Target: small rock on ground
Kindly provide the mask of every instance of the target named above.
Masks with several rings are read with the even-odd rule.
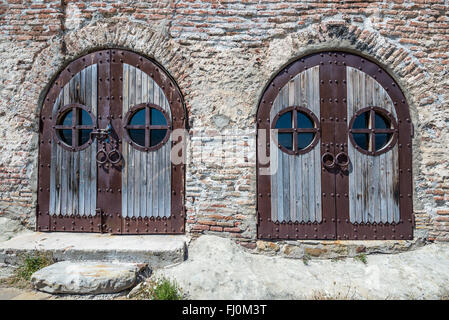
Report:
[[[135,285],[138,273],[140,268],[137,264],[123,263],[97,262],[78,262],[62,261],[44,268],[34,273],[31,277],[31,282],[35,289],[49,293],[56,294],[103,294],[116,293],[127,289]]]

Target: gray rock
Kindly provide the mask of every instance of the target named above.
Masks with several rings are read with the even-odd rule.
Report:
[[[135,284],[137,275],[139,268],[136,264],[124,263],[96,262],[75,262],[64,261],[53,264],[34,273],[30,279],[35,289],[49,293],[91,294],[95,294],[114,293],[122,291],[131,287]]]

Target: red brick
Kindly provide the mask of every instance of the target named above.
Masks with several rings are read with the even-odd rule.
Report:
[[[194,230],[209,230],[209,226],[207,225],[195,225],[191,228]]]
[[[238,233],[243,231],[240,228],[236,227],[225,227],[224,230],[225,232],[229,232]]]

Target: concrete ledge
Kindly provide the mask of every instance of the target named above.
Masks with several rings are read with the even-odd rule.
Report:
[[[119,262],[148,263],[150,268],[157,268],[184,261],[186,254],[186,242],[187,238],[183,235],[119,235],[84,233],[64,233],[56,232],[52,233],[30,232],[0,243],[0,264],[17,265],[21,263],[25,254],[31,254],[36,251],[52,255],[55,261],[104,261]]]

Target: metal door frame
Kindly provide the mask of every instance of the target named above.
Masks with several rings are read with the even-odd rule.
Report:
[[[70,81],[72,77],[83,69],[94,64],[98,64],[98,84],[97,119],[99,128],[105,128],[110,121],[112,128],[112,137],[118,141],[120,154],[123,136],[122,127],[122,112],[123,64],[126,63],[135,67],[150,75],[163,91],[170,105],[172,117],[172,129],[185,129],[187,121],[183,98],[180,89],[170,75],[157,62],[130,51],[119,49],[108,49],[94,52],[76,59],[61,71],[45,96],[40,118],[39,127],[38,192],[36,211],[37,222],[36,231],[106,232],[116,234],[175,234],[184,233],[185,209],[184,201],[185,179],[185,163],[171,164],[171,215],[167,218],[121,218],[121,166],[110,164],[116,169],[109,173],[105,173],[101,163],[97,165],[97,205],[98,211],[95,216],[82,216],[78,215],[60,216],[50,216],[49,210],[50,194],[50,169],[52,134],[52,108],[61,89]],[[176,143],[180,140],[172,142],[172,148]]]
[[[375,63],[363,57],[350,53],[332,50],[308,55],[289,64],[276,75],[267,86],[260,100],[256,119],[257,129],[267,130],[265,137],[269,137],[271,107],[280,90],[299,73],[315,66],[320,65],[320,117],[321,135],[319,144],[322,156],[327,152],[335,156],[337,152],[347,151],[348,136],[346,94],[346,67],[352,67],[364,72],[377,80],[390,96],[393,102],[398,119],[399,191],[400,223],[372,223],[352,224],[349,220],[349,178],[338,168],[325,168],[322,161],[322,219],[321,223],[275,222],[271,221],[271,175],[260,175],[261,170],[269,170],[270,163],[260,164],[259,159],[259,149],[266,150],[266,156],[270,158],[270,140],[264,141],[257,136],[257,238],[262,239],[323,239],[413,239],[412,166],[412,144],[413,128],[406,99],[395,80]]]

